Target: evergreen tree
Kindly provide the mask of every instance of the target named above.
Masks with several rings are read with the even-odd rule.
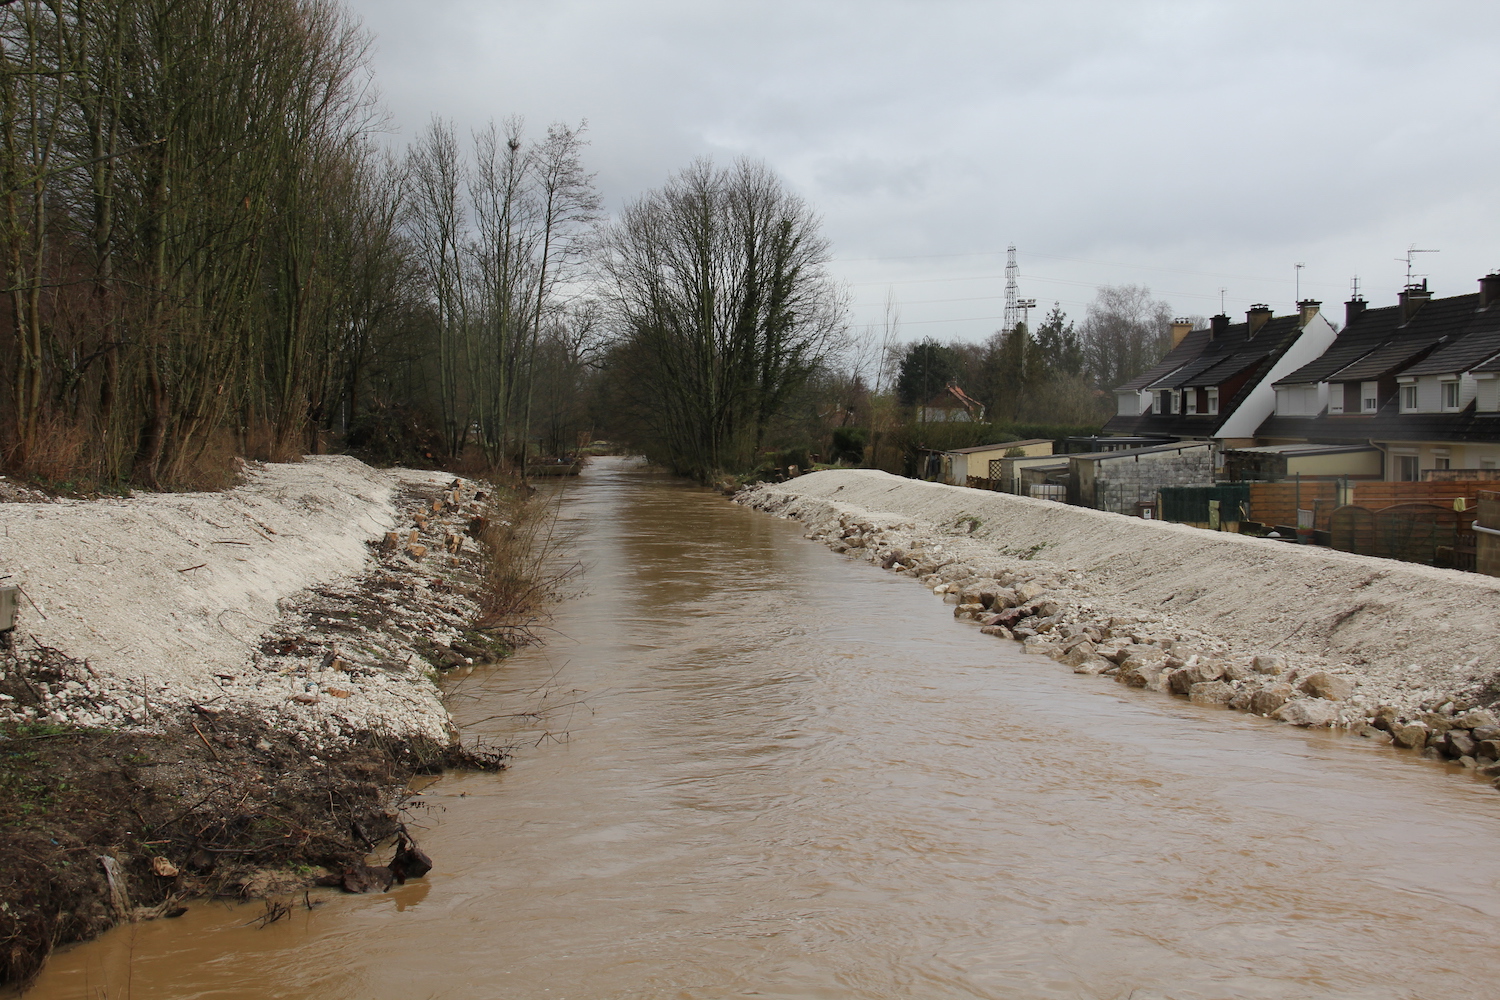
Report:
[[[898,400],[903,405],[924,404],[945,387],[957,376],[959,366],[957,353],[950,347],[930,338],[920,342],[909,345],[901,361],[896,386]]]

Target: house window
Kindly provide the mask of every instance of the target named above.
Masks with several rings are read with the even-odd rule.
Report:
[[[1495,459],[1481,459],[1479,465],[1479,469],[1489,470],[1493,470],[1497,468],[1497,463]]]
[[[1198,413],[1197,402],[1197,390],[1191,388],[1183,390],[1184,414],[1192,415]]]
[[[1219,412],[1219,390],[1216,388],[1210,388],[1206,390],[1206,403],[1205,412],[1210,415],[1217,415]]]
[[[1459,409],[1460,393],[1460,383],[1456,381],[1446,381],[1441,383],[1441,391],[1442,409],[1447,410],[1455,410]]]
[[[1414,383],[1401,385],[1401,412],[1415,412],[1418,408],[1418,386]]]
[[[1419,461],[1418,456],[1412,455],[1397,456],[1398,464],[1398,481],[1411,482],[1419,481]]]
[[[1378,410],[1379,402],[1378,382],[1363,382],[1361,386],[1361,413],[1374,413]]]
[[[1174,413],[1175,409],[1173,405],[1175,394],[1169,390],[1161,390],[1156,393],[1156,410],[1159,415],[1169,415]]]
[[[1434,459],[1434,468],[1441,470],[1446,470],[1451,468],[1450,459],[1446,457],[1439,457]]]

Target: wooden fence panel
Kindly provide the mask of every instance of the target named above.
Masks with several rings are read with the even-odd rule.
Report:
[[[1336,483],[1318,481],[1298,483],[1250,483],[1250,519],[1269,525],[1295,526],[1297,522],[1297,511],[1299,502],[1303,509],[1318,510],[1320,517],[1317,526],[1320,530],[1327,530],[1327,518],[1336,502]]]

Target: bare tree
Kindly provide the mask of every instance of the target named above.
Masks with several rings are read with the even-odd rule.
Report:
[[[702,159],[627,208],[608,235],[604,262],[624,343],[617,357],[629,373],[622,381],[629,401],[650,433],[653,448],[678,471],[705,479],[718,470],[747,464],[762,442],[772,418],[824,359],[844,328],[845,298],[825,271],[830,250],[811,211],[765,165],[744,159],[723,170]]]
[[[1108,389],[1127,381],[1159,360],[1170,345],[1171,308],[1167,302],[1152,299],[1149,288],[1138,284],[1100,287],[1079,330],[1084,352],[1085,369],[1097,387]]]
[[[469,239],[467,212],[463,197],[466,173],[453,126],[436,118],[409,152],[410,188],[409,216],[413,247],[430,282],[429,299],[436,315],[438,397],[447,448],[452,456],[460,453],[467,436],[470,415],[467,374],[475,361],[471,334],[465,247]]]

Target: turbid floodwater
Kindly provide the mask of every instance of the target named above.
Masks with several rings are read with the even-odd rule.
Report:
[[[262,908],[197,904],[181,919],[128,926],[54,957],[30,998],[528,998],[983,998],[1476,997],[1492,995],[1500,972],[1500,852],[1475,847],[1500,840],[1500,793],[1447,767],[1339,734],[1302,731],[1084,677],[961,623],[921,585],[802,539],[802,528],[614,459],[565,486],[560,519],[585,570],[548,643],[454,683],[453,711],[469,733],[521,745],[507,773],[448,775],[427,786],[413,813],[436,871],[385,896],[313,896],[324,903],[259,930],[251,922]]]

